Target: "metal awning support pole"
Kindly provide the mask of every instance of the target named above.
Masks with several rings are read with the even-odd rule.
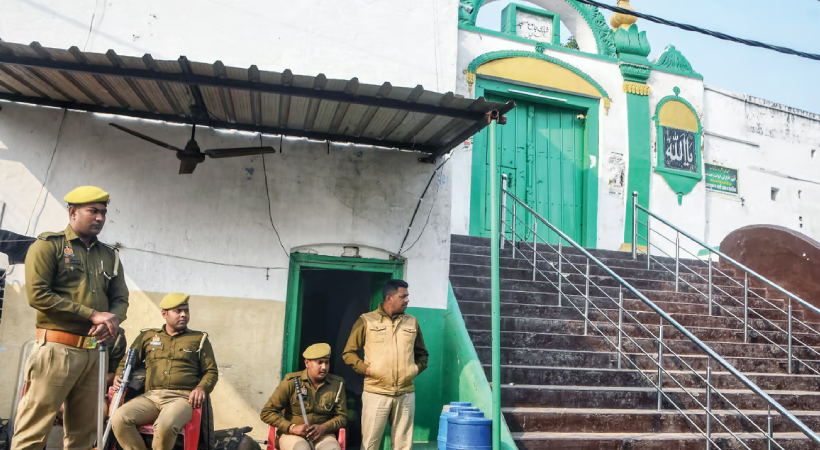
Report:
[[[492,352],[492,441],[494,450],[501,450],[501,394],[500,365],[501,361],[500,352],[501,333],[500,326],[500,290],[499,267],[499,227],[500,221],[499,212],[499,183],[496,141],[496,127],[499,117],[498,111],[491,111],[489,115],[489,136],[490,184],[491,221],[491,288]]]

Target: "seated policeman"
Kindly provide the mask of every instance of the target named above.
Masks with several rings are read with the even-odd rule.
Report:
[[[212,348],[204,332],[194,331],[187,328],[190,315],[188,302],[189,294],[173,293],[164,297],[159,305],[166,323],[162,328],[143,330],[133,343],[130,349],[137,349],[134,371],[144,362],[146,369],[145,393],[121,406],[111,418],[113,430],[119,444],[126,450],[147,450],[142,438],[137,430],[141,425],[154,424],[153,450],[171,450],[181,429],[192,420],[193,409],[201,407],[206,396],[213,390],[218,378],[218,371]],[[114,386],[119,389],[125,359],[120,364]]]
[[[331,349],[329,345],[323,343],[309,346],[303,354],[306,367],[304,371],[287,374],[276,389],[263,409],[260,416],[262,421],[277,428],[279,433],[279,449],[284,450],[311,450],[306,439],[313,440],[316,450],[340,450],[340,445],[333,434],[347,424],[347,414],[346,397],[343,378],[328,373],[329,369]],[[295,378],[299,378],[302,389],[304,405],[309,425],[305,425],[296,392]]]

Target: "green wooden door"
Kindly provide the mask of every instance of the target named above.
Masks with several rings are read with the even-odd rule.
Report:
[[[516,99],[517,107],[507,115],[507,125],[497,126],[497,146],[498,164],[501,174],[507,174],[510,191],[534,210],[577,242],[583,242],[582,206],[583,202],[584,120],[578,117],[580,112],[576,110]],[[472,235],[489,236],[489,158],[487,132],[486,128],[474,140],[470,231]],[[532,227],[532,216],[519,208],[517,228],[518,239],[532,240],[532,235],[524,224]],[[557,234],[545,231],[542,226],[538,231],[539,236],[557,244]],[[487,99],[493,101],[508,101],[503,97],[486,92]],[[511,213],[507,212],[505,218],[508,224],[512,223]]]

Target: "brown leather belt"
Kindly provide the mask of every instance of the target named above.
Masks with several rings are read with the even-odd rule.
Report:
[[[90,336],[82,336],[62,331],[42,329],[38,329],[37,334],[37,340],[40,341],[42,339],[47,342],[52,342],[66,345],[77,348],[90,349],[96,348],[98,343],[95,338]]]

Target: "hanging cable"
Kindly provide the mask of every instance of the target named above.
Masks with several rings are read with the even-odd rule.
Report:
[[[267,201],[270,223],[280,245],[287,259],[291,257],[282,242],[281,238],[278,231],[275,226],[272,216],[272,208],[269,190],[268,181],[265,158],[265,154],[263,152],[262,157],[263,170],[265,185],[265,190]],[[260,142],[260,146],[261,148],[263,143],[262,139],[262,135],[260,132],[259,136]],[[281,142],[280,144],[280,152],[281,150]]]
[[[704,29],[696,26],[674,22],[659,17],[638,12],[614,6],[607,5],[594,0],[577,0],[578,2],[612,11],[618,13],[634,16],[652,22],[702,34],[724,40],[742,44],[753,47],[761,48],[817,61],[820,61],[820,55],[799,51],[784,47],[767,44],[757,41],[735,37],[719,32]]]
[[[403,247],[406,242],[420,206],[429,188],[439,169],[440,169],[452,158],[448,158],[438,166],[433,172],[419,200],[412,216],[404,237],[397,253],[399,256],[404,252]],[[420,238],[426,227],[427,223],[432,212],[432,205],[427,220],[418,237]],[[417,239],[411,246],[408,250],[419,240]]]

